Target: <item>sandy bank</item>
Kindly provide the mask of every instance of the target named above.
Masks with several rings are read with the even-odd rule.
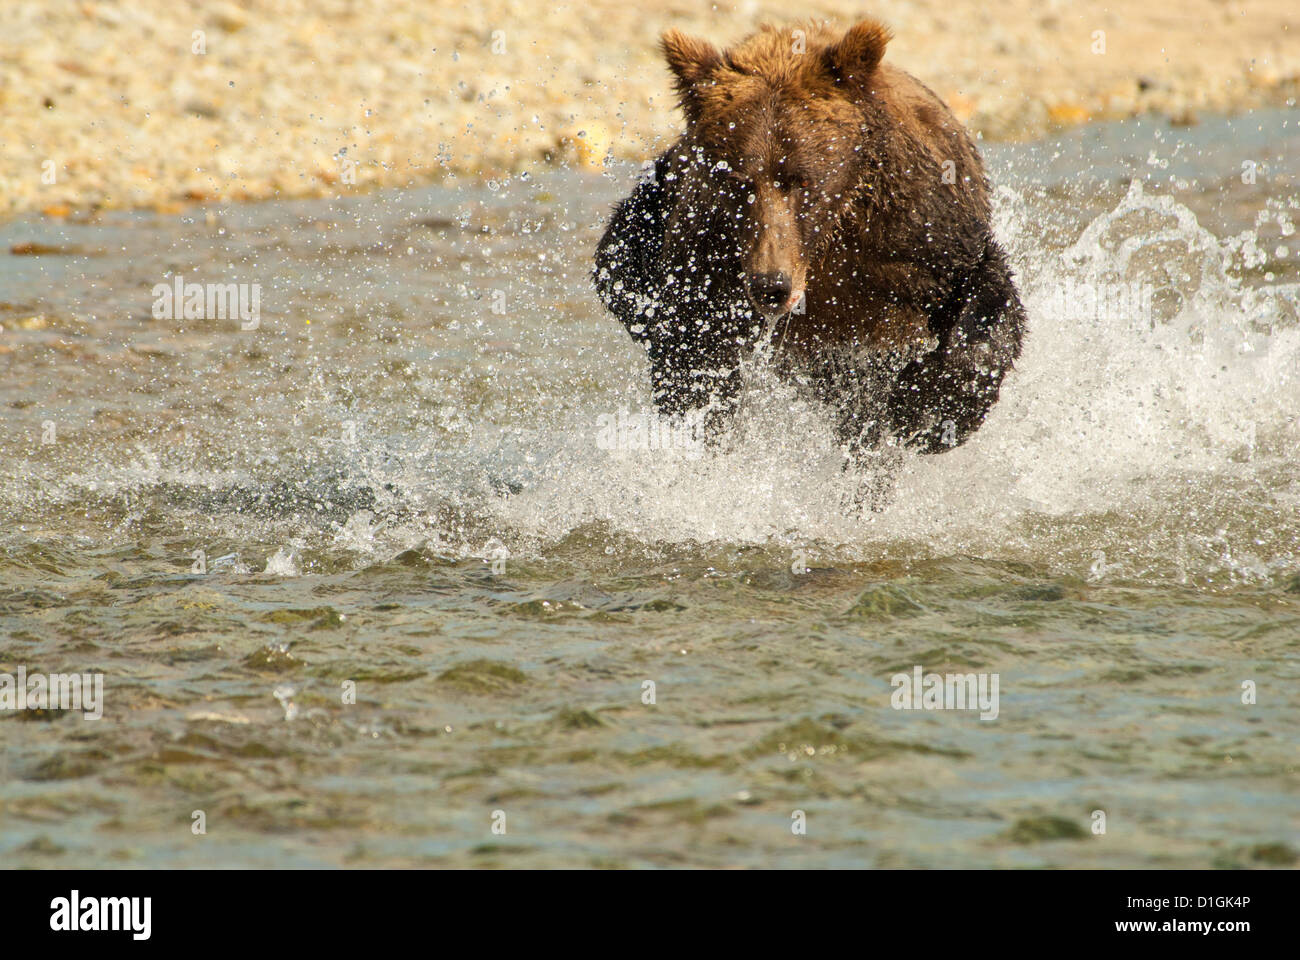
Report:
[[[789,21],[789,4],[668,2],[648,11],[622,0],[589,0],[550,7],[507,0],[463,4],[369,0],[272,0],[195,4],[158,0],[115,3],[43,0],[0,6],[0,214],[39,209],[54,217],[94,206],[178,209],[187,202],[257,199],[420,183],[452,173],[490,177],[545,162],[597,163],[606,155],[645,158],[680,125],[655,45],[659,31],[670,24],[726,43],[763,21]],[[810,0],[797,14],[843,21],[868,8],[897,31],[888,56],[935,88],[979,134],[998,139],[1035,137],[1057,127],[1155,110],[1192,123],[1197,113],[1293,103],[1300,86],[1300,18],[1293,0],[1182,0],[1177,3],[924,0],[861,5],[840,0]]]

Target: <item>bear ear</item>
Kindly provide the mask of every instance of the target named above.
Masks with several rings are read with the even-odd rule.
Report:
[[[892,37],[890,30],[881,23],[871,20],[863,20],[851,27],[840,40],[825,49],[823,56],[827,70],[837,82],[857,81],[864,82],[875,71],[883,57],[886,45]]]
[[[675,77],[675,84],[682,103],[688,114],[692,112],[693,92],[696,85],[705,80],[722,64],[722,54],[708,41],[688,36],[675,29],[669,29],[661,35],[661,48],[667,62]]]

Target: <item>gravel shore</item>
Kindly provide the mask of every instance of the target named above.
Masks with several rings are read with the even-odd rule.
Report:
[[[455,174],[489,179],[545,162],[598,166],[606,156],[645,159],[681,124],[655,44],[660,31],[671,25],[726,45],[762,22],[822,17],[846,24],[865,11],[886,20],[897,34],[887,56],[934,88],[976,132],[990,139],[1028,139],[1065,126],[1156,111],[1188,124],[1202,113],[1294,104],[1300,85],[1300,16],[1293,0],[1181,0],[1177,3],[1013,1],[990,5],[971,0],[913,0],[864,7],[844,0],[812,0],[803,4],[668,2],[648,10],[630,3],[594,0],[547,7],[517,0],[487,0],[471,4],[366,0],[249,0],[220,3],[137,0],[119,3],[44,0],[0,5],[0,216],[35,210],[61,217],[107,207],[151,207],[167,213],[191,203],[297,196],[419,183]]]

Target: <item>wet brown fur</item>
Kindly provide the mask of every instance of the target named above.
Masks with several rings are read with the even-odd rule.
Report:
[[[856,450],[896,437],[930,451],[951,447],[980,425],[1019,349],[1024,316],[1003,255],[991,236],[988,184],[975,145],[942,101],[911,75],[881,62],[890,35],[884,26],[868,19],[843,32],[812,23],[788,29],[766,26],[728,51],[670,29],[661,41],[687,121],[686,132],[656,163],[655,176],[620,206],[597,254],[597,286],[608,305],[649,348],[658,404],[669,413],[705,405],[725,411],[739,385],[734,366],[767,328],[774,335],[777,366],[838,408],[840,434]],[[795,291],[804,290],[803,308],[764,318],[745,295],[751,277],[787,273]],[[794,52],[795,30],[804,31],[804,52]]]

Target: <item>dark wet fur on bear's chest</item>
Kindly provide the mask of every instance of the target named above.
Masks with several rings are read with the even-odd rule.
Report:
[[[726,53],[671,31],[663,45],[688,119],[687,130],[618,206],[597,251],[595,280],[601,299],[648,351],[655,403],[667,415],[706,408],[711,427],[722,429],[741,391],[740,361],[761,342],[770,343],[775,368],[833,408],[841,440],[858,455],[890,442],[935,452],[957,445],[981,425],[1020,349],[1025,317],[1004,254],[991,235],[987,179],[972,141],[941,101],[917,80],[880,62],[889,34],[869,20],[843,33],[805,27],[802,52],[791,51],[793,31],[767,28]]]

